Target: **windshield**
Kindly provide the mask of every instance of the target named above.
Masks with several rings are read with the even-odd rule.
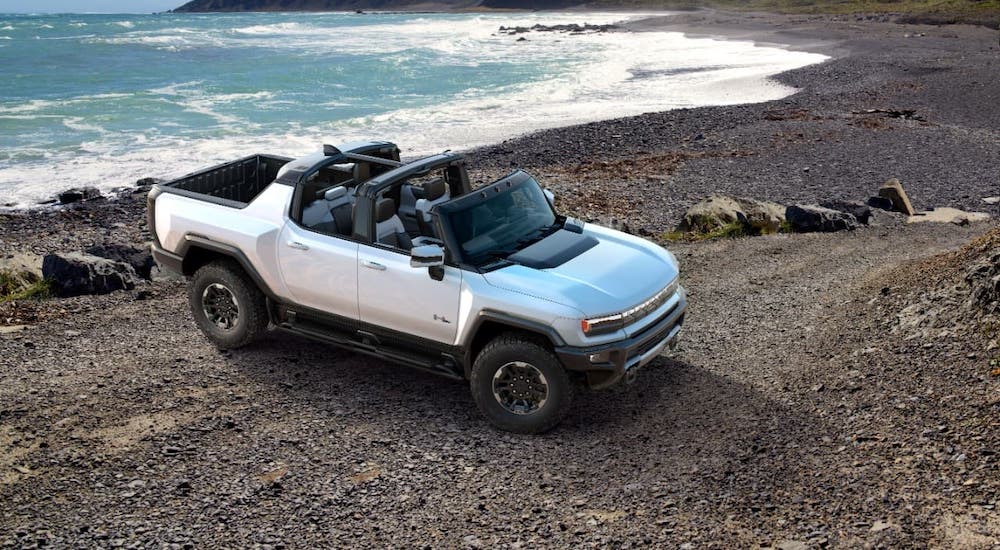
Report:
[[[455,240],[466,260],[475,265],[481,265],[495,259],[505,257],[551,233],[556,227],[556,217],[541,188],[535,180],[527,176],[514,187],[492,186],[483,191],[488,194],[485,199],[472,202],[469,206],[446,213]]]

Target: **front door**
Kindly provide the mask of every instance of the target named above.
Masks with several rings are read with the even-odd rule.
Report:
[[[444,278],[440,281],[432,279],[427,268],[411,268],[409,255],[395,249],[362,244],[359,249],[358,260],[358,288],[359,308],[361,321],[410,335],[452,345],[456,338],[462,271],[456,267],[444,266]]]
[[[286,223],[278,243],[278,258],[283,279],[296,303],[318,310],[356,321],[359,317],[358,306],[358,243],[348,239],[307,230],[292,223]]]

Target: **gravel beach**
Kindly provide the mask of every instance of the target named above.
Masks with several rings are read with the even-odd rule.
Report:
[[[901,321],[921,314],[910,305],[944,303],[962,292],[968,252],[957,252],[996,224],[911,224],[887,214],[871,227],[834,234],[793,234],[672,244],[691,300],[681,346],[647,366],[634,385],[580,395],[567,422],[548,435],[527,437],[495,431],[480,417],[465,385],[275,332],[247,349],[221,353],[204,340],[188,313],[184,282],[164,278],[113,294],[0,305],[0,547],[401,547],[484,548],[564,547],[989,548],[1000,544],[999,381],[990,362],[998,360],[996,326],[942,312],[947,330]],[[664,112],[540,132],[469,152],[473,175],[480,180],[522,166],[556,191],[561,209],[584,219],[605,221],[655,239],[675,226],[685,208],[716,191],[788,203],[867,198],[888,178],[900,178],[918,209],[946,206],[999,213],[981,198],[1000,195],[1000,54],[996,31],[970,26],[914,26],[861,18],[696,12],[635,23],[630,32],[659,28],[777,43],[828,53],[834,59],[777,77],[802,91],[777,102]],[[126,193],[118,200],[0,215],[0,256],[78,250],[111,241],[139,245],[146,242],[143,195]],[[1000,248],[997,232],[974,253]]]

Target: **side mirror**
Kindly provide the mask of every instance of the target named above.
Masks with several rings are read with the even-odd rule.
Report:
[[[411,256],[410,265],[414,268],[427,268],[440,267],[444,265],[444,250],[441,246],[433,244],[429,244],[415,247],[411,249]]]
[[[553,192],[546,188],[542,190],[546,199],[553,208],[555,208],[555,196]]]

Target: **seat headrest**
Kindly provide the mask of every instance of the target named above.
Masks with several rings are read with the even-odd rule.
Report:
[[[381,223],[387,221],[396,215],[396,210],[395,201],[390,198],[382,198],[377,201],[376,206],[376,223]]]
[[[425,183],[424,182],[423,187],[425,198],[432,201],[444,196],[447,191],[447,185],[443,178],[439,178]]]
[[[371,178],[371,164],[368,162],[362,162],[360,161],[355,163],[353,170],[353,178],[356,184],[359,184],[364,182]]]
[[[328,201],[333,201],[345,196],[348,192],[347,188],[343,186],[338,186],[328,189],[324,194],[324,199]]]

